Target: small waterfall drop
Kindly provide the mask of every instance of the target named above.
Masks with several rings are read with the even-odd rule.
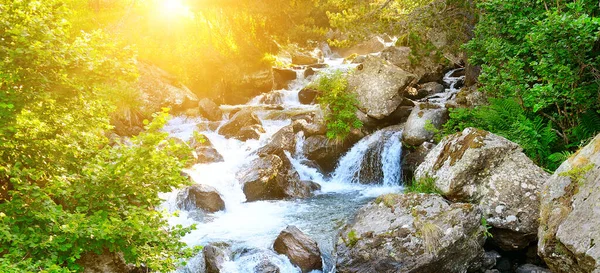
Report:
[[[400,161],[402,150],[402,145],[400,139],[402,134],[402,130],[396,131],[388,129],[382,129],[366,137],[353,146],[339,161],[338,165],[332,176],[332,180],[343,181],[349,183],[372,184],[380,184],[386,186],[398,186],[401,181],[401,172]]]

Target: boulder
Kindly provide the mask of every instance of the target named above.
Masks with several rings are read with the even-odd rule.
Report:
[[[538,266],[531,264],[525,264],[520,266],[516,269],[515,273],[552,273],[549,269]]]
[[[475,205],[464,203],[450,203],[439,195],[427,194],[408,193],[404,194],[389,194],[381,196],[359,209],[353,220],[341,229],[336,246],[337,255],[336,270],[340,273],[416,272],[423,273],[450,272],[464,272],[477,270],[484,255],[484,228],[481,224],[482,213]]]
[[[246,126],[242,127],[238,133],[234,138],[239,140],[242,141],[246,141],[250,139],[259,139],[261,134],[265,133],[266,132],[262,126],[258,124],[253,124],[255,125]]]
[[[315,57],[308,53],[300,52],[296,52],[292,54],[292,63],[298,65],[308,65],[317,64],[320,60],[316,57]]]
[[[296,71],[295,71],[291,69],[273,68],[274,82],[274,88],[275,90],[288,88],[290,82],[296,79],[297,77]]]
[[[422,97],[426,97],[434,94],[441,93],[445,91],[445,89],[443,85],[436,82],[426,82],[428,83],[421,84],[418,90],[418,93],[425,95]]]
[[[112,253],[105,250],[103,253],[99,254],[93,252],[89,252],[82,254],[80,258],[76,263],[83,268],[82,272],[87,273],[104,273],[108,272],[115,273],[124,273],[135,272],[136,269],[140,269],[142,268],[137,268],[133,265],[126,263],[124,258],[122,254],[116,253]]]
[[[223,114],[218,105],[211,100],[207,98],[204,98],[199,101],[198,105],[200,113],[202,116],[211,121],[218,121],[222,120],[222,118]]]
[[[548,179],[548,175],[531,161],[522,151],[520,146],[504,138],[485,131],[472,128],[467,128],[461,132],[445,137],[426,157],[423,163],[417,169],[414,176],[418,179],[428,177],[434,178],[436,187],[440,190],[443,196],[454,202],[469,202],[480,205],[488,224],[492,227],[493,241],[504,250],[515,250],[525,248],[536,239],[539,215],[539,190],[543,183]]]
[[[256,273],[280,273],[280,270],[278,266],[271,262],[267,260],[262,260],[253,268],[253,272]]]
[[[593,272],[600,272],[600,216],[600,190],[600,134],[588,144],[563,163],[543,185],[541,196],[540,226],[538,236],[538,253],[545,261],[552,272],[562,273],[570,272],[574,273]]]
[[[445,68],[436,61],[437,58],[433,50],[429,56],[421,56],[417,62],[411,60],[410,56],[411,52],[411,49],[407,47],[401,47],[391,46],[383,50],[380,57],[399,67],[404,70],[416,75],[416,79],[419,83],[434,82],[441,82],[444,75],[443,70]]]
[[[280,158],[279,156],[270,154],[263,154],[250,162],[241,168],[236,175],[240,183],[243,184],[243,190],[246,196],[247,201],[268,200],[276,200],[290,198],[302,198],[312,196],[313,185],[299,179],[299,175],[293,168],[287,158]]]
[[[295,153],[296,143],[296,135],[294,131],[293,125],[289,125],[284,127],[274,134],[266,145],[262,147],[257,150],[257,154],[275,154],[281,157],[286,157],[284,151],[287,151],[293,154]]]
[[[193,93],[174,76],[156,66],[146,62],[138,61],[137,65],[140,76],[137,84],[137,88],[141,93],[141,99],[142,103],[141,108],[142,112],[152,113],[161,111],[161,108],[167,107],[177,111],[183,110],[197,106],[199,101],[196,95]]]
[[[279,234],[274,243],[273,248],[277,253],[287,256],[293,264],[298,266],[303,273],[307,273],[313,270],[322,270],[323,266],[322,265],[321,253],[319,248],[317,242],[306,235],[295,226],[288,226]]]
[[[178,193],[177,198],[177,206],[179,209],[190,210],[201,209],[207,212],[216,212],[225,209],[225,204],[223,200],[218,192],[214,187],[206,185],[200,184],[195,184],[188,187]]]
[[[195,134],[190,143],[190,147],[194,150],[195,163],[200,164],[204,163],[223,162],[224,160],[223,156],[216,150],[209,139],[205,135],[201,134]]]
[[[284,94],[279,91],[271,91],[273,92],[266,93],[261,97],[260,102],[261,104],[265,104],[274,105],[283,104],[283,100]]]
[[[338,49],[338,53],[344,58],[354,54],[361,55],[380,52],[385,48],[385,44],[381,38],[377,36],[373,36],[368,40],[357,44],[348,48]]]
[[[404,90],[415,78],[415,76],[397,67],[382,59],[370,55],[363,64],[359,65],[359,69],[348,78],[348,89],[355,94],[359,103],[359,109],[371,117],[378,119],[382,119],[391,114],[400,105],[403,100],[402,94]]]
[[[301,131],[303,132],[305,137],[308,137],[316,135],[323,135],[325,134],[327,129],[325,124],[320,122],[309,122],[304,119],[297,119],[292,122],[292,125],[295,133],[297,133]]]
[[[405,124],[405,128],[403,132],[403,143],[413,146],[420,146],[423,142],[432,140],[435,135],[435,129],[440,129],[443,124],[448,120],[448,111],[447,109],[437,105],[429,103],[421,103],[414,107]]]
[[[306,87],[299,91],[298,94],[299,99],[300,103],[305,104],[314,104],[317,97],[320,93],[318,90]]]
[[[257,125],[262,125],[261,121],[258,118],[251,110],[247,109],[243,109],[234,114],[229,121],[228,121],[219,129],[218,133],[228,138],[232,138],[238,136],[241,129],[248,126]]]
[[[214,121],[201,121],[197,123],[196,127],[197,127],[199,131],[213,131],[217,130],[221,123],[222,122]]]
[[[467,87],[460,89],[456,96],[455,100],[459,107],[469,108],[473,108],[477,106],[485,105],[488,103],[486,95],[478,90],[478,88],[474,86],[470,86],[472,87]]]
[[[414,173],[417,168],[420,164],[424,162],[425,158],[430,151],[435,147],[435,144],[428,142],[424,142],[416,148],[412,147],[403,150],[402,157],[402,167],[403,181],[411,181]]]
[[[304,78],[307,78],[311,76],[316,74],[316,71],[311,67],[307,67],[309,68],[305,69],[304,74]]]
[[[203,247],[203,252],[205,265],[206,269],[205,268],[205,273],[218,273],[222,272],[223,268],[223,264],[229,260],[229,253],[228,246],[226,245],[212,244],[212,243]]]
[[[339,158],[347,152],[362,136],[362,134],[354,129],[350,136],[345,140],[341,142],[330,140],[325,135],[314,135],[306,138],[304,142],[304,153],[307,159],[311,160],[318,164],[324,172],[329,172],[333,171]]]

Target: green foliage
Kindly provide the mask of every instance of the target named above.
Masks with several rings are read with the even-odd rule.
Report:
[[[355,230],[352,230],[348,233],[347,238],[346,245],[349,247],[353,247],[359,241],[359,237],[356,235],[356,231]]]
[[[352,129],[361,128],[363,124],[356,116],[358,102],[354,94],[350,92],[347,87],[347,75],[341,71],[337,71],[333,73],[321,75],[316,83],[312,87],[316,89],[320,92],[318,99],[319,104],[326,110],[325,120],[327,124],[327,137],[330,139],[343,140],[348,136]]]
[[[578,167],[572,168],[571,170],[559,173],[558,175],[564,177],[568,177],[570,178],[572,182],[577,182],[580,186],[585,180],[585,176],[588,172],[594,168],[595,164],[591,163],[586,165]]]
[[[406,186],[405,191],[405,192],[422,193],[433,194],[437,194],[441,195],[442,193],[436,186],[436,179],[432,177],[427,176],[419,179],[413,179],[410,184]]]
[[[437,143],[442,139],[443,135],[442,130],[438,129],[431,121],[432,120],[426,120],[425,123],[424,129],[429,132],[433,133],[433,140]]]
[[[543,1],[511,0],[493,0],[481,2],[478,6],[482,15],[481,19],[475,30],[475,38],[465,45],[471,56],[470,63],[483,66],[480,78],[481,89],[489,95],[504,100],[498,100],[486,109],[491,111],[490,115],[498,113],[501,102],[514,101],[510,115],[504,115],[509,121],[507,126],[498,127],[496,122],[489,122],[491,117],[480,117],[486,113],[484,109],[475,110],[473,115],[467,110],[462,110],[452,113],[456,119],[452,126],[468,121],[464,118],[470,115],[482,118],[474,124],[481,125],[522,145],[529,156],[539,163],[551,170],[556,168],[559,162],[555,162],[563,151],[572,151],[583,144],[600,130],[600,97],[598,81],[600,74],[598,70],[600,63],[600,23],[598,2],[590,0],[570,2],[566,1],[558,1],[551,3]],[[517,128],[512,134],[507,127]]]
[[[487,240],[487,238],[493,238],[493,235],[488,231],[493,227],[486,221],[488,220],[484,217],[482,217],[481,220],[481,224],[484,229],[483,234],[484,232],[484,236]]]
[[[167,113],[159,113],[147,127],[147,132],[131,139],[131,143],[110,145],[106,136],[111,129],[109,121],[116,108],[114,94],[128,92],[136,77],[132,50],[118,44],[99,31],[74,35],[68,21],[70,13],[64,2],[57,0],[32,1],[25,0],[0,1],[0,23],[5,31],[0,32],[0,56],[7,56],[0,64],[0,196],[0,272],[67,272],[82,271],[76,261],[83,255],[90,252],[101,253],[106,250],[123,254],[127,262],[146,266],[159,271],[172,271],[181,259],[192,254],[178,239],[191,228],[169,228],[162,213],[155,210],[161,202],[157,194],[189,183],[180,173],[190,153],[189,149],[168,139],[166,134],[160,130],[166,121]]]
[[[552,156],[552,150],[558,138],[550,123],[547,122],[541,117],[529,114],[513,99],[499,99],[489,98],[490,105],[482,106],[472,109],[459,108],[451,110],[449,122],[444,125],[445,132],[450,133],[462,130],[467,127],[474,127],[495,133],[521,145],[527,155],[538,164],[546,167],[550,169],[555,169],[561,162],[551,161],[556,158]]]

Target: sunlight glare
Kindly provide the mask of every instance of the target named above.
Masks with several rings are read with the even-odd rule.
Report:
[[[163,13],[168,16],[173,17],[185,17],[192,18],[193,14],[189,8],[183,2],[183,0],[162,0],[162,7],[160,7],[162,12]]]

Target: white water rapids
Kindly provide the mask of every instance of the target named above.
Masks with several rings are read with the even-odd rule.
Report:
[[[335,272],[335,262],[332,257],[338,228],[363,204],[384,193],[401,191],[401,130],[380,130],[362,139],[341,158],[335,171],[329,177],[322,174],[316,169],[300,163],[305,159],[302,149],[304,138],[302,133],[297,134],[297,153],[287,155],[302,180],[310,180],[321,184],[321,188],[312,199],[247,202],[235,173],[245,164],[258,156],[252,153],[269,142],[271,136],[281,128],[290,124],[290,120],[275,120],[266,118],[270,112],[279,110],[266,110],[256,112],[261,119],[266,132],[257,140],[240,141],[235,139],[227,139],[214,131],[198,129],[197,124],[204,121],[199,118],[174,117],[164,129],[173,136],[187,141],[195,131],[205,134],[224,159],[224,162],[197,164],[187,171],[195,183],[210,185],[217,189],[225,203],[226,210],[206,215],[197,211],[182,211],[176,216],[169,217],[169,224],[188,226],[196,223],[197,229],[181,239],[190,246],[203,245],[210,243],[225,242],[231,246],[234,258],[224,264],[224,273],[257,273],[255,267],[266,261],[278,267],[281,273],[301,272],[299,268],[292,265],[286,257],[273,252],[272,245],[279,232],[289,225],[294,225],[318,242],[323,256],[324,272]],[[291,84],[287,90],[278,90],[282,95],[281,103],[285,110],[316,110],[318,106],[301,104],[298,100],[298,92],[312,79],[305,79],[301,76]],[[204,262],[201,253],[178,272],[204,272]],[[162,208],[172,212],[177,211],[176,201],[179,190],[160,195],[165,201]],[[343,59],[327,59],[328,68],[322,70],[349,69],[354,65],[342,64]],[[381,185],[366,185],[359,183],[363,177],[378,177],[379,181],[362,181],[367,182],[377,182]],[[250,101],[247,105],[260,105],[262,95]],[[374,176],[367,172],[375,169]]]

